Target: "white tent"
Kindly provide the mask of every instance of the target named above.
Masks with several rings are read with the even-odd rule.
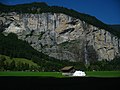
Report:
[[[75,73],[73,73],[73,76],[86,76],[85,72],[81,71],[75,71]]]

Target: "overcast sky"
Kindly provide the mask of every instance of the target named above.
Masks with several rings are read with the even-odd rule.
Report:
[[[1,3],[12,5],[24,3],[28,3],[37,1],[38,2],[45,2],[49,5],[63,6],[69,8],[69,9],[73,9],[79,12],[85,13],[90,15],[94,16],[103,22],[107,24],[120,24],[120,0],[0,0],[0,2],[3,2]]]

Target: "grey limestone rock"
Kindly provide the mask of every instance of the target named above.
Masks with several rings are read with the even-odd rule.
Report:
[[[10,12],[12,13],[3,14],[5,15],[0,16],[0,21],[1,27],[7,25],[4,29],[3,33],[8,33],[12,32],[17,34],[19,39],[25,40],[34,48],[39,51],[44,53],[48,55],[56,58],[62,60],[79,61],[92,60],[92,59],[103,60],[103,59],[110,60],[114,59],[115,57],[119,55],[119,46],[120,46],[119,42],[120,40],[118,38],[107,31],[103,29],[99,29],[99,28],[89,24],[85,22],[80,20],[61,13],[57,13],[51,14],[53,13],[32,14],[18,14],[14,12]]]

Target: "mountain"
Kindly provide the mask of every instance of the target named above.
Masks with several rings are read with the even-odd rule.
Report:
[[[26,41],[36,50],[43,53],[48,56],[53,57],[60,60],[66,60],[76,62],[83,62],[86,64],[88,64],[92,62],[106,60],[110,61],[119,56],[120,54],[120,45],[119,41],[120,41],[119,37],[120,37],[119,33],[109,26],[109,25],[105,24],[93,16],[77,12],[73,10],[62,7],[54,6],[49,6],[45,3],[32,3],[30,4],[25,4],[10,6],[1,4],[0,7],[0,32],[7,36],[10,32],[17,34],[18,38],[24,41]]]

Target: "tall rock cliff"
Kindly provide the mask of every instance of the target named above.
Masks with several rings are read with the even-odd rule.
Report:
[[[70,16],[60,13],[52,13],[32,14],[18,14],[15,12],[12,12],[8,13],[2,13],[0,16],[0,26],[3,33],[7,35],[8,33],[12,32],[17,34],[19,39],[25,40],[29,42],[29,44],[37,50],[44,53],[48,55],[56,58],[61,60],[80,61],[87,63],[98,60],[104,60],[102,59],[111,60],[113,59],[117,56],[119,56],[119,48],[120,46],[118,37],[113,35],[107,31],[103,29],[99,29],[99,28],[89,24],[84,21],[79,20],[81,19],[74,18]]]

